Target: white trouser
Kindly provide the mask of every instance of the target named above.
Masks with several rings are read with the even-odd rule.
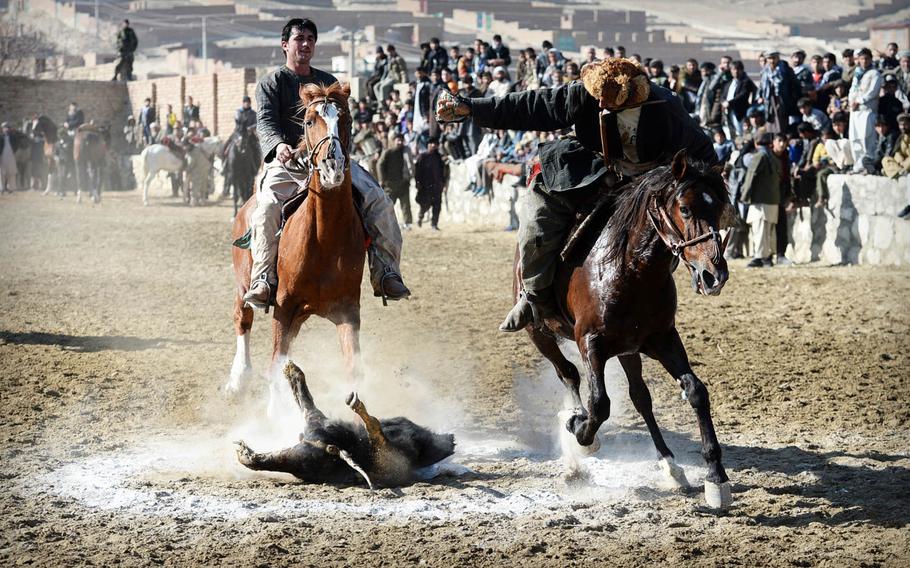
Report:
[[[850,168],[854,165],[854,161],[850,141],[848,140],[838,139],[840,140],[829,140],[825,141],[825,147],[827,152],[837,167],[842,170]]]
[[[16,184],[18,171],[14,153],[9,142],[7,140],[0,158],[0,191],[5,189],[12,190],[17,189]]]
[[[771,257],[776,245],[776,231],[775,226],[777,222],[778,214],[778,205],[761,204],[750,204],[748,211],[747,223],[752,226],[753,234],[754,258],[759,258],[763,259]]]
[[[252,277],[253,281],[265,276],[272,285],[277,282],[276,262],[278,251],[278,239],[276,235],[281,219],[281,207],[297,191],[298,183],[295,178],[304,179],[305,175],[295,173],[294,178],[276,159],[266,164],[265,171],[258,184],[257,205],[250,217],[251,241],[250,247],[253,260]],[[358,163],[351,161],[352,187],[360,193],[363,201],[361,210],[366,228],[372,241],[370,252],[371,283],[377,289],[384,273],[390,271],[400,275],[400,259],[402,239],[393,204],[381,187]]]
[[[852,149],[854,164],[853,168],[855,172],[861,172],[865,171],[864,159],[874,155],[877,139],[877,135],[875,131],[875,113],[870,110],[856,110],[850,113],[849,130],[849,137]]]

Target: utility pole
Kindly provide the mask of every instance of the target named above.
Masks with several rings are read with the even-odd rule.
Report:
[[[100,37],[100,33],[99,10],[99,0],[94,0],[94,9],[95,29],[95,33],[96,39]]]
[[[207,20],[206,16],[202,16],[202,47],[203,69],[203,73],[207,73]]]
[[[354,81],[355,73],[355,30],[351,28],[350,35],[350,51],[349,74],[349,84],[353,85]]]

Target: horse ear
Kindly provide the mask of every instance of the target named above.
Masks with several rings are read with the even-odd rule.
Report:
[[[342,83],[340,84],[343,95],[344,93],[345,98],[349,98],[351,93],[351,88],[350,83]]]
[[[677,181],[682,180],[686,173],[687,167],[687,153],[685,147],[676,153],[672,161],[671,170],[674,177]]]
[[[299,95],[305,106],[313,99],[318,96],[321,89],[318,85],[314,84],[305,84],[300,86],[299,91]]]

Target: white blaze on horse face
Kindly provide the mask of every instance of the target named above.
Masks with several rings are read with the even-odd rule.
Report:
[[[344,181],[345,159],[341,145],[339,131],[339,112],[337,107],[330,103],[323,103],[319,108],[318,113],[326,125],[326,135],[329,139],[326,143],[330,153],[319,163],[318,168],[323,189],[332,189],[339,186]]]
[[[702,196],[705,202],[709,205],[713,205],[713,198],[706,192],[702,192]]]

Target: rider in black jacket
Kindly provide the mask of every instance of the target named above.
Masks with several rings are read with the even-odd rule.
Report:
[[[540,146],[541,172],[530,191],[525,193],[519,232],[523,294],[500,328],[504,331],[517,331],[553,309],[550,289],[556,270],[557,256],[575,220],[575,207],[561,193],[594,189],[612,170],[624,176],[634,176],[670,162],[677,151],[685,148],[691,158],[710,164],[717,161],[711,140],[685,111],[679,99],[669,90],[649,83],[640,65],[628,59],[611,58],[585,66],[582,72],[582,81],[563,86],[513,93],[500,98],[448,98],[440,101],[436,110],[439,121],[460,120],[470,116],[477,125],[495,129],[555,131],[574,127],[574,135]],[[604,157],[600,131],[600,114],[606,110],[608,156]]]

